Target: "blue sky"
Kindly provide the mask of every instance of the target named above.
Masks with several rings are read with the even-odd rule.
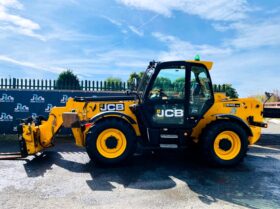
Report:
[[[232,83],[242,97],[280,88],[279,56],[280,52],[280,5],[279,0],[184,0],[108,0],[104,1],[90,0],[47,0],[43,1],[27,0],[0,0],[0,77],[34,78],[55,79],[60,72],[66,69],[71,69],[82,79],[102,80],[109,76],[120,77],[125,81],[131,72],[144,70],[150,60],[154,59],[159,61],[192,59],[198,53],[202,59],[214,61],[214,65],[211,75],[214,83]]]

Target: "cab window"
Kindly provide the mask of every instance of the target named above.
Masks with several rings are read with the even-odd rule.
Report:
[[[194,115],[193,116],[202,114],[205,109],[208,108],[209,105],[213,99],[213,97],[211,85],[212,85],[209,77],[207,73],[207,69],[203,67],[193,66],[191,69],[191,75],[190,88],[191,86],[190,93],[190,112],[189,110],[190,115]]]
[[[155,80],[151,89],[149,93],[149,99],[152,100],[165,100],[180,99],[184,99],[185,97],[185,68],[186,67],[182,66],[178,68],[173,68],[161,69]]]

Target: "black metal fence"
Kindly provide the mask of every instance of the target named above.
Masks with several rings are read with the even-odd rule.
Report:
[[[34,79],[30,79],[8,78],[0,78],[0,89],[17,89],[44,90],[58,90],[62,89],[67,90],[72,90],[95,91],[121,91],[126,90],[131,88],[133,84],[128,83],[130,82],[117,82],[97,81],[85,80],[79,81],[78,85],[76,84],[65,82],[61,84],[61,82],[58,86],[57,80],[52,80]],[[213,84],[213,88],[214,92],[226,92],[229,87],[229,86],[225,84],[221,85]]]
[[[57,85],[57,81],[55,80],[32,79],[28,79],[8,78],[1,78],[0,81],[0,89],[22,89],[43,90],[57,90],[61,89],[72,90],[96,91],[120,91],[125,90],[130,88],[132,86],[127,82],[113,82],[99,81],[83,80],[79,82],[79,85],[71,83],[66,82],[61,85]]]

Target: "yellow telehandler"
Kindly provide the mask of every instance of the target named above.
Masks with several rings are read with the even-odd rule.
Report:
[[[213,62],[196,60],[182,61],[159,62],[151,61],[136,91],[130,91],[121,96],[115,96],[88,98],[89,97],[70,98],[64,107],[53,107],[47,120],[41,117],[23,120],[18,127],[21,157],[25,157],[41,151],[53,145],[53,138],[61,127],[71,128],[76,144],[85,148],[90,158],[95,162],[106,164],[112,164],[119,163],[129,158],[134,153],[139,142],[144,147],[155,149],[162,148],[170,145],[178,147],[185,147],[189,144],[194,143],[198,145],[205,160],[213,165],[228,166],[236,165],[244,158],[249,145],[256,143],[261,134],[261,127],[268,127],[263,121],[263,104],[256,100],[248,98],[244,99],[230,99],[220,93],[213,93],[211,80],[209,72],[212,67]]]

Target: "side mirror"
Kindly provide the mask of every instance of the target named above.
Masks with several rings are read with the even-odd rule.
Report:
[[[137,89],[137,87],[138,83],[136,78],[133,78],[133,80],[130,87],[130,91],[136,91]]]
[[[135,89],[136,90],[137,90],[138,84],[138,82],[136,78],[133,78],[133,82]]]
[[[273,96],[273,93],[265,92],[266,100],[265,99],[264,104]]]

